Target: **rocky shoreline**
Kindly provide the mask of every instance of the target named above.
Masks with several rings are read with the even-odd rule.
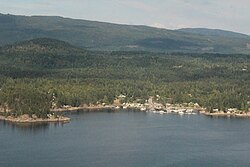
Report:
[[[248,112],[240,111],[236,109],[232,109],[226,112],[221,111],[217,110],[217,109],[212,112],[208,112],[206,109],[201,107],[197,104],[190,103],[178,104],[166,104],[165,106],[159,103],[152,102],[150,103],[146,103],[142,104],[138,103],[126,103],[118,105],[85,105],[78,107],[67,106],[63,106],[60,108],[56,108],[49,110],[53,113],[68,112],[73,112],[81,110],[90,110],[113,109],[115,110],[120,109],[135,109],[143,112],[147,112],[159,114],[169,114],[188,115],[192,115],[201,114],[206,116],[217,117],[231,117],[250,118],[250,112]],[[0,114],[0,120],[2,120],[15,123],[30,123],[53,122],[69,122],[70,118],[63,116],[56,116],[56,114],[51,115],[51,114],[46,115],[49,118],[41,119],[43,118],[38,118],[34,115],[30,116],[26,114],[18,117],[10,116],[1,116]]]
[[[53,116],[43,119],[41,118],[37,118],[31,117],[25,114],[26,115],[22,115],[18,117],[8,116],[9,117],[1,116],[0,115],[0,120],[1,120],[14,123],[33,123],[50,122],[61,122],[66,123],[70,121],[70,118],[62,116],[55,117]]]
[[[207,116],[218,117],[241,117],[244,118],[242,117],[246,118],[250,118],[250,113],[231,113],[217,112],[214,113],[206,112],[204,113],[203,114]]]
[[[106,109],[112,109],[116,108],[117,110],[117,107],[112,105],[105,106],[97,105],[95,106],[91,106],[75,107],[70,107],[72,106],[66,107],[56,108],[49,110],[52,112],[68,112],[72,111],[85,110],[85,109],[90,110]]]
[[[143,112],[149,112],[159,114],[169,114],[190,115],[201,114],[206,116],[219,117],[235,117],[250,118],[250,112],[241,111],[236,109],[230,109],[229,108],[227,112],[217,110],[215,108],[213,112],[206,111],[208,110],[205,108],[200,107],[200,105],[196,103],[171,104],[166,104],[166,106],[163,105],[159,103],[153,102],[151,102],[142,104],[138,103],[125,103],[117,105],[86,105],[79,107],[65,106],[61,108],[53,109],[50,111],[55,112],[68,112],[82,110],[90,110],[111,109],[136,109]]]

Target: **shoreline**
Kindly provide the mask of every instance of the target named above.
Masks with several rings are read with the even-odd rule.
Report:
[[[116,109],[115,106],[89,106],[87,107],[76,107],[60,108],[52,109],[49,111],[54,112],[68,112],[72,111],[85,110],[91,110],[106,109]]]
[[[241,113],[243,114],[237,113],[226,113],[218,112],[212,113],[207,112],[203,113],[205,116],[218,117],[237,117],[246,118],[250,118],[250,113]]]
[[[159,114],[166,113],[179,113],[176,111],[180,110],[180,111],[187,110],[196,110],[196,112],[190,112],[193,113],[198,113],[202,115],[214,117],[233,117],[246,118],[250,118],[250,112],[236,113],[227,113],[219,111],[217,112],[211,113],[204,110],[206,109],[199,107],[201,108],[193,107],[168,107],[159,109],[155,108],[146,108],[143,106],[137,107],[139,106],[131,106],[124,108],[124,106],[117,106],[111,105],[103,106],[100,105],[96,106],[92,106],[76,107],[60,108],[50,110],[53,112],[69,112],[81,110],[92,110],[111,109],[138,109],[139,111],[146,112],[150,111],[151,112],[155,110],[158,110],[158,112],[152,112],[155,113],[161,113]],[[185,115],[186,114],[191,114],[188,112],[184,112]],[[183,113],[183,112],[181,112],[181,116]],[[174,109],[175,111],[173,111]],[[168,112],[169,111],[171,112]]]
[[[154,108],[145,108],[145,106],[128,106],[130,107],[122,106],[108,105],[104,106],[100,105],[91,105],[93,106],[72,107],[68,107],[52,109],[49,111],[54,112],[73,112],[81,110],[92,110],[113,109],[115,110],[120,109],[138,109],[138,111],[147,112],[157,113],[162,114],[177,114],[181,115],[186,114],[196,114],[198,113],[205,116],[216,117],[227,117],[246,118],[250,118],[250,112],[243,112],[242,110],[242,113],[236,112],[227,112],[227,113],[219,111],[211,113],[206,111],[205,110],[204,108],[190,107],[167,107],[159,109],[152,107]],[[65,123],[70,122],[70,118],[63,116],[54,117],[52,114],[48,115],[48,118],[42,119],[43,118],[38,118],[35,116],[30,117],[26,114],[18,117],[9,116],[7,117],[0,115],[0,120],[9,122],[14,123],[41,123],[60,122]]]
[[[70,118],[62,116],[60,116],[57,118],[48,118],[44,119],[40,118],[33,118],[27,116],[27,115],[23,115],[18,117],[7,116],[9,117],[1,116],[0,115],[0,120],[9,122],[14,123],[43,123],[56,122],[60,122],[65,123],[70,122]]]

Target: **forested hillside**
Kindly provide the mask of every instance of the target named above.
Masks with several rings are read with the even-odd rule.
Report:
[[[0,46],[37,38],[45,37],[53,38],[69,42],[72,45],[93,50],[120,51],[152,51],[157,52],[161,51],[168,52],[194,52],[199,53],[203,52],[218,53],[250,53],[250,49],[248,45],[250,42],[250,37],[247,35],[220,30],[200,29],[191,29],[173,30],[161,29],[145,26],[127,25],[123,25],[100,22],[73,19],[54,16],[31,16],[33,17],[24,16],[6,15],[0,14]]]
[[[2,107],[6,109],[10,108],[17,114],[30,113],[48,113],[53,104],[59,107],[65,105],[79,106],[85,104],[107,103],[108,104],[112,103],[115,98],[121,94],[126,96],[125,101],[138,101],[142,102],[146,100],[151,96],[161,95],[159,100],[164,104],[171,103],[196,102],[208,109],[217,108],[223,110],[227,108],[237,108],[243,110],[247,110],[249,106],[250,96],[250,70],[250,56],[238,54],[200,54],[174,53],[130,52],[116,52],[94,51],[82,50],[62,41],[45,38],[41,38],[23,42],[13,45],[4,46],[0,50],[0,103]]]

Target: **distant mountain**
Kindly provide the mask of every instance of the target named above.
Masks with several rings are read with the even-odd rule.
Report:
[[[240,38],[244,38],[249,39],[249,36],[241,33],[239,33],[228,31],[218,29],[214,29],[200,28],[182,28],[184,29],[179,29],[179,31],[190,33],[202,35],[214,36],[225,37]]]
[[[72,45],[83,48],[86,48],[94,50],[130,50],[153,51],[180,52],[208,52],[231,53],[250,53],[250,37],[246,35],[220,30],[198,29],[189,29],[173,30],[161,29],[145,26],[123,25],[99,22],[66,18],[54,16],[24,16],[6,15],[0,14],[0,46],[13,43],[36,38],[52,38],[68,42]]]

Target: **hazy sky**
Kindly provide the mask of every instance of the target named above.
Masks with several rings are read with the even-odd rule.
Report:
[[[57,15],[67,17],[84,19],[108,22],[141,25],[147,25],[164,28],[174,29],[188,27],[199,27],[216,28],[230,30],[250,34],[250,0],[0,0],[0,13],[20,14],[21,15]]]

